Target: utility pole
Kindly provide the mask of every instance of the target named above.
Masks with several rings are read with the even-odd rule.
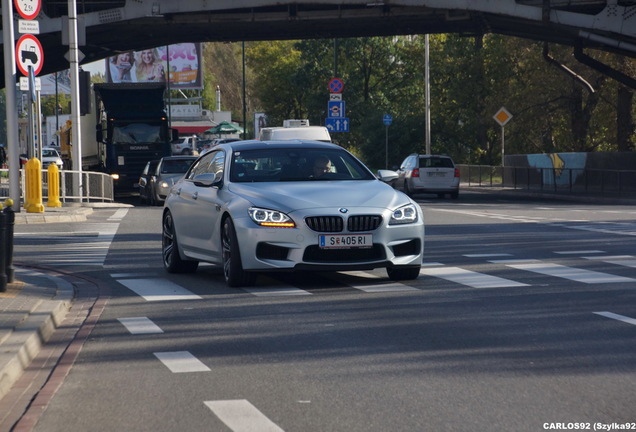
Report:
[[[78,28],[76,6],[76,0],[68,0],[68,19],[70,76],[71,80],[71,118],[73,131],[72,164],[73,171],[76,171],[76,181],[73,182],[73,195],[81,198],[78,200],[82,203],[84,194],[82,180],[82,149],[80,119],[79,68]]]
[[[4,69],[6,100],[7,158],[9,169],[9,195],[15,204],[12,209],[16,212],[20,212],[20,173],[18,123],[16,108],[16,59],[14,49],[14,25],[13,0],[2,0],[2,16],[4,48]]]

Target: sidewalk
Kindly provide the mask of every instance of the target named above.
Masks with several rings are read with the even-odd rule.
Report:
[[[14,264],[15,269],[14,282],[8,284],[6,291],[0,293],[0,401],[29,367],[30,362],[39,354],[43,344],[47,342],[57,327],[61,325],[72,305],[75,294],[75,286],[55,273],[47,273],[45,269],[35,269]],[[15,225],[69,222],[84,222],[92,213],[94,208],[112,208],[131,207],[130,205],[114,203],[89,203],[82,206],[72,205],[56,208],[45,207],[45,211],[41,213],[28,213],[22,209],[19,213],[15,213]]]
[[[56,328],[64,319],[70,307],[74,294],[73,285],[61,278],[52,276],[32,269],[15,267],[15,282],[8,284],[6,292],[0,292],[0,400],[7,393],[29,365],[31,361],[38,353],[41,347],[50,337]]]

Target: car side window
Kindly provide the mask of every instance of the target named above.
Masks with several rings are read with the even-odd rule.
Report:
[[[215,175],[219,173],[219,172],[224,173],[225,157],[225,152],[220,150],[213,152],[213,156],[208,168],[207,172]]]
[[[208,173],[208,168],[212,159],[217,152],[209,152],[196,161],[192,166],[188,174],[187,175],[187,179],[191,180],[196,176],[200,174]]]

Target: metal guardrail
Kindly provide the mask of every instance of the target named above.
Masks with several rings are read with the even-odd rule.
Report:
[[[112,202],[114,199],[114,190],[112,177],[107,174],[98,172],[82,171],[82,192],[75,184],[79,171],[67,170],[60,170],[60,200],[63,202]],[[9,196],[9,180],[8,169],[0,169],[0,198]],[[42,189],[43,201],[48,197],[48,170],[42,169]],[[21,197],[24,198],[25,182],[24,170],[20,170],[21,193]]]
[[[475,165],[458,165],[460,172],[461,183],[468,186],[485,187],[494,187],[558,193],[611,194],[622,196],[636,196],[636,170],[608,170],[581,168],[575,169],[559,168],[510,167]]]

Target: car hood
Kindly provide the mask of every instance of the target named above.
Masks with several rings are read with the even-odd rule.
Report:
[[[263,183],[230,183],[229,190],[233,193],[239,195],[255,206],[279,210],[286,212],[316,208],[369,207],[394,209],[411,202],[407,196],[378,180],[364,181],[318,181]]]

